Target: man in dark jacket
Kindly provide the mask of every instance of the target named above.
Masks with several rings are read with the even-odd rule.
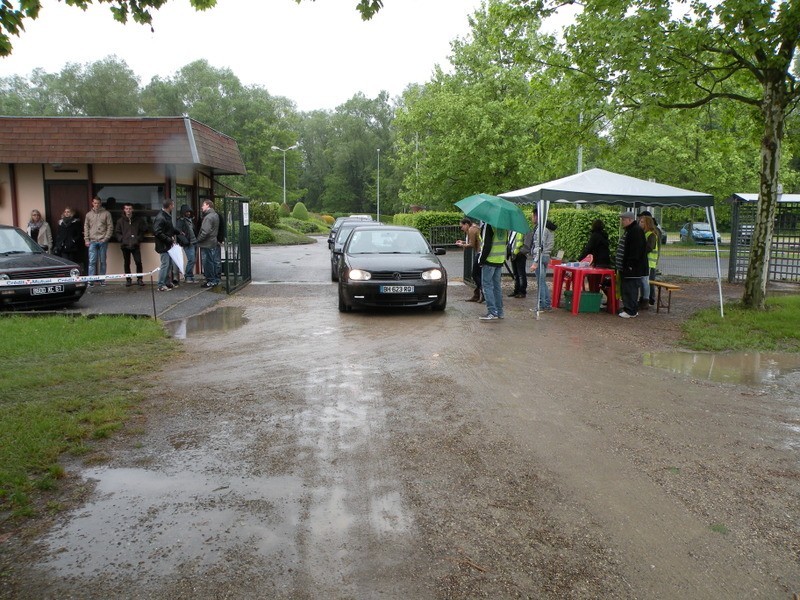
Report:
[[[115,226],[115,236],[120,243],[120,247],[123,253],[124,273],[130,276],[131,270],[131,257],[133,257],[138,274],[143,273],[140,245],[144,238],[147,228],[146,222],[139,216],[133,216],[134,209],[132,203],[124,203],[123,208],[123,217],[118,220]],[[125,285],[129,288],[132,284],[132,278],[127,276]],[[144,286],[143,278],[139,276],[136,281],[139,286]]]
[[[174,227],[172,220],[172,211],[175,203],[169,199],[165,199],[162,204],[162,209],[155,218],[153,224],[153,229],[155,240],[155,250],[160,254],[160,266],[158,284],[158,291],[170,291],[173,287],[170,278],[170,273],[172,264],[170,256],[168,252],[175,242],[175,237],[178,233]]]
[[[180,234],[178,237],[178,242],[183,248],[186,254],[187,262],[185,272],[185,283],[194,283],[193,271],[196,260],[196,236],[194,231],[193,214],[190,205],[182,205],[180,209],[180,215],[177,220],[176,227]]]
[[[202,287],[207,288],[214,287],[220,283],[220,277],[217,272],[216,259],[216,251],[218,244],[219,216],[214,209],[214,202],[211,200],[204,200],[201,207],[203,214],[200,230],[197,236],[197,243],[201,253],[201,259],[204,276],[206,280]]]
[[[616,269],[621,279],[621,291],[623,310],[619,313],[620,317],[628,319],[638,317],[638,301],[640,282],[642,277],[647,275],[649,270],[646,249],[646,242],[644,232],[637,222],[632,212],[624,212],[619,215],[623,231],[620,236],[616,256]]]

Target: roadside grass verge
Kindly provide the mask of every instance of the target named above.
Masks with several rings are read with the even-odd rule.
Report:
[[[64,453],[81,455],[91,451],[90,441],[107,438],[122,426],[136,403],[146,396],[151,381],[150,374],[160,369],[166,360],[178,352],[179,346],[167,337],[160,324],[150,319],[110,316],[92,318],[63,316],[18,316],[0,317],[3,340],[0,352],[3,375],[0,379],[0,510],[26,516],[33,515],[33,496],[38,492],[55,488],[64,471],[58,461]]]
[[[295,230],[290,231],[284,228],[278,226],[272,229],[276,239],[272,242],[270,242],[266,245],[295,245],[316,243],[314,239]]]
[[[720,317],[718,307],[701,310],[683,324],[682,343],[691,349],[713,351],[741,351],[745,350],[764,351],[800,352],[800,329],[797,325],[800,321],[800,295],[789,295],[767,298],[767,311],[757,311],[746,309],[737,304],[726,305],[724,318]]]

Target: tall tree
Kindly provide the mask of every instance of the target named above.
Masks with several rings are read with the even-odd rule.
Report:
[[[574,25],[566,29],[566,40],[574,61],[566,66],[588,75],[594,88],[623,109],[656,105],[667,108],[688,109],[723,100],[731,100],[749,107],[760,127],[759,197],[751,258],[744,287],[743,304],[763,310],[765,303],[769,254],[777,201],[785,119],[797,102],[800,92],[791,68],[800,35],[800,4],[794,0],[722,0],[718,2],[693,1],[691,5],[665,0],[586,0]],[[519,7],[531,9],[538,14],[549,14],[562,6],[561,0],[513,0]]]
[[[579,116],[582,108],[574,103],[563,74],[552,72],[544,66],[545,59],[553,50],[553,40],[539,32],[540,22],[532,12],[519,10],[501,0],[490,0],[470,18],[471,31],[468,39],[453,41],[451,58],[452,72],[437,68],[432,80],[423,86],[413,86],[405,91],[397,119],[399,164],[405,176],[402,197],[408,203],[451,209],[453,201],[478,192],[497,193],[574,171],[577,149],[583,142]]]

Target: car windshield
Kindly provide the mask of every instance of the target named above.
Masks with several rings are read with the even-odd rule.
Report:
[[[30,238],[16,229],[2,229],[0,232],[0,254],[37,253],[41,253],[42,249]]]
[[[352,235],[348,247],[348,254],[426,254],[431,252],[423,236],[417,231],[389,231],[357,230]]]
[[[710,232],[711,230],[710,225],[707,223],[696,223],[692,226],[694,230],[699,231]]]

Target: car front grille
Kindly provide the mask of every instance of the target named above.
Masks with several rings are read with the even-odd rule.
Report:
[[[393,281],[414,280],[418,280],[422,278],[422,270],[416,270],[414,271],[371,271],[371,279],[381,281]]]
[[[40,279],[51,278],[70,277],[71,268],[67,266],[59,266],[61,267],[42,268],[38,268],[34,270],[27,270],[23,269],[6,271],[10,279]]]

